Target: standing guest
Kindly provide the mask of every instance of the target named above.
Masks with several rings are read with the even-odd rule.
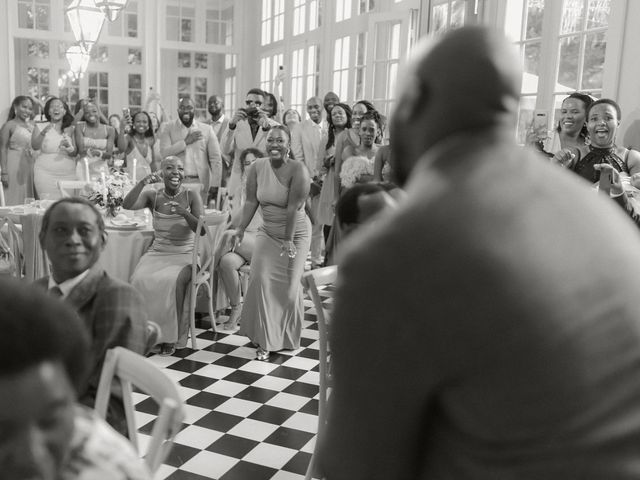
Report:
[[[0,469],[3,478],[16,480],[29,479],[71,480],[76,479],[143,480],[152,478],[144,463],[126,439],[119,435],[90,409],[77,403],[77,396],[84,388],[86,370],[90,363],[90,342],[86,331],[71,308],[41,292],[14,281],[2,279],[0,283],[0,301],[3,311],[0,327],[0,424],[2,428],[0,447]]]
[[[329,91],[325,96],[323,100],[323,105],[328,118],[330,114],[332,107],[340,102],[340,100],[336,93]]]
[[[322,141],[324,134],[322,123],[322,100],[318,96],[307,99],[306,108],[309,118],[296,125],[291,132],[291,150],[295,159],[301,162],[306,166],[309,176],[312,180],[309,205],[312,218],[311,249],[311,258],[312,268],[318,268],[322,263],[322,244],[323,240],[322,223],[317,221],[317,217],[322,181],[319,177],[319,172],[317,166],[317,159],[322,146]]]
[[[111,114],[108,118],[108,125],[111,126],[114,130],[119,132],[121,128],[122,120],[119,114]]]
[[[159,132],[160,147],[162,158],[173,156],[179,157],[184,166],[184,177],[185,183],[200,183],[202,187],[201,195],[203,202],[206,202],[210,187],[220,187],[222,168],[221,152],[217,137],[210,126],[194,119],[195,113],[194,101],[189,98],[182,98],[179,103],[178,112],[179,118],[175,121],[162,124]]]
[[[393,180],[391,166],[392,162],[391,158],[392,150],[390,145],[381,145],[378,149],[375,155],[373,180],[379,182],[390,182]]]
[[[294,126],[302,121],[300,114],[296,109],[291,108],[285,111],[283,117],[283,124],[291,131],[293,130]]]
[[[320,195],[318,210],[317,221],[323,225],[325,243],[326,245],[334,218],[334,208],[336,179],[335,166],[335,140],[341,133],[351,127],[351,119],[352,113],[351,109],[347,104],[341,103],[336,103],[328,116],[328,129],[327,140],[323,150],[321,150],[319,157],[320,171],[326,172],[324,178]]]
[[[589,185],[518,147],[514,137],[522,77],[515,47],[495,31],[479,27],[464,27],[448,33],[437,43],[420,45],[404,79],[391,127],[394,171],[407,188],[407,196],[393,216],[353,234],[350,252],[340,265],[340,287],[336,293],[331,342],[333,386],[327,432],[319,442],[321,474],[330,479],[446,478],[567,480],[589,478],[639,479],[640,475],[640,304],[638,231],[612,203],[593,194]],[[372,348],[384,346],[384,361],[372,361]],[[384,330],[394,324],[393,336]]]
[[[262,109],[265,99],[265,92],[254,87],[247,93],[244,107],[238,109],[229,122],[229,128],[224,137],[222,144],[222,149],[225,154],[232,155],[234,159],[239,159],[242,151],[248,148],[255,148],[266,153],[266,140],[269,129],[279,124],[268,117],[267,113]],[[240,165],[234,161],[228,184],[229,190],[235,191],[240,183]]]
[[[131,176],[133,173],[134,164],[136,169],[135,178],[141,179],[147,176],[153,171],[157,170],[158,158],[155,156],[154,149],[156,141],[150,115],[146,111],[141,111],[134,114],[132,118],[126,118],[124,127],[119,131],[118,138],[118,149],[125,154],[126,168]]]
[[[76,311],[82,320],[90,337],[91,345],[91,358],[88,364],[89,377],[87,387],[80,392],[79,401],[86,405],[93,407],[103,363],[107,350],[119,345],[141,354],[145,353],[147,320],[141,295],[130,285],[108,276],[98,261],[107,239],[103,217],[87,199],[70,197],[58,200],[45,212],[39,237],[40,243],[51,264],[51,276],[36,280],[35,285],[59,297]],[[109,405],[107,419],[120,433],[126,433],[127,429],[120,396],[114,395]]]
[[[33,152],[31,148],[31,138],[34,127],[32,121],[34,114],[34,103],[30,96],[18,96],[13,101],[9,112],[8,119],[0,131],[0,168],[2,185],[5,189],[5,201],[7,205],[13,205],[24,204],[25,198],[33,196]]]
[[[213,129],[213,130],[220,145],[221,145],[223,137],[228,130],[229,120],[223,113],[224,105],[223,99],[218,95],[212,95],[208,100],[208,111],[211,116],[209,123]],[[221,151],[222,165],[221,187],[226,187],[229,176],[231,172],[232,158],[229,154]]]
[[[116,132],[113,127],[100,123],[99,110],[96,104],[90,101],[85,103],[82,109],[84,113],[81,121],[77,121],[75,129],[75,141],[77,148],[79,157],[88,157],[89,169],[92,174],[98,173],[102,170],[107,170],[110,161],[112,157]]]
[[[242,312],[241,332],[257,345],[257,360],[268,360],[269,352],[285,349],[295,349],[299,347],[304,310],[301,285],[300,281],[309,247],[310,223],[304,209],[305,201],[308,195],[310,180],[306,169],[302,163],[289,159],[290,136],[285,126],[273,126],[267,137],[267,150],[269,157],[259,159],[249,167],[247,175],[247,197],[241,223],[236,232],[236,240],[240,245],[245,232],[259,205],[263,216],[263,224],[258,233],[251,265],[250,278]]]
[[[150,318],[161,327],[161,354],[170,355],[175,352],[176,345],[180,348],[185,348],[187,341],[189,324],[186,292],[191,276],[191,267],[194,244],[194,233],[203,210],[201,197],[183,186],[184,170],[182,160],[174,155],[161,160],[161,177],[155,173],[141,179],[127,195],[124,200],[123,208],[136,210],[148,208],[152,211],[155,237],[151,246],[140,260],[131,278],[131,283],[143,295]],[[144,186],[161,181],[164,181],[164,189],[158,190],[154,189],[142,191]]]
[[[264,103],[264,107],[263,107],[269,118],[279,123],[281,118],[280,113],[278,106],[278,101],[273,93],[265,92]]]
[[[381,121],[378,112],[374,110],[363,115],[360,121],[359,130],[360,144],[355,146],[351,145],[346,146],[343,151],[343,156],[345,159],[340,175],[342,186],[351,187],[354,183],[372,181],[374,176],[374,163],[376,154],[379,148],[375,141],[379,136],[382,129]]]
[[[48,123],[44,126],[39,125],[34,128],[31,139],[31,147],[35,150],[41,150],[34,163],[34,175],[35,191],[38,198],[44,198],[55,199],[61,196],[58,187],[58,180],[76,180],[76,148],[73,141],[74,129],[72,125],[74,119],[66,103],[56,97],[52,97],[45,103],[44,113]]]

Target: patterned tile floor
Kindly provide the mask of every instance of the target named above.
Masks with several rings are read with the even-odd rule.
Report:
[[[237,479],[250,480],[266,479],[283,480],[303,479],[314,446],[317,426],[319,367],[318,362],[318,332],[312,302],[305,297],[305,315],[300,349],[272,354],[268,362],[255,361],[255,349],[249,346],[248,338],[235,334],[215,333],[211,330],[198,330],[198,350],[189,349],[177,350],[173,356],[152,355],[149,359],[176,381],[185,402],[186,414],[185,424],[167,461],[157,472],[155,479],[186,480],[216,479],[231,480]],[[155,403],[143,394],[137,393],[135,401],[138,418],[140,446],[145,448],[157,410]]]

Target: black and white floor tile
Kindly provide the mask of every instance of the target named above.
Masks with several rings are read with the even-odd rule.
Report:
[[[161,466],[154,478],[173,480],[235,479],[252,480],[270,479],[279,480],[303,479],[314,448],[317,425],[319,369],[318,360],[318,332],[312,302],[305,297],[305,310],[301,346],[298,350],[272,353],[268,362],[255,361],[255,348],[250,347],[248,338],[236,334],[214,333],[211,329],[197,331],[198,351],[190,348],[179,350],[172,356],[151,355],[150,360],[176,381],[185,402],[186,414],[185,424],[165,465]],[[157,410],[155,403],[145,395],[137,393],[135,401],[138,418],[140,446],[144,450]]]

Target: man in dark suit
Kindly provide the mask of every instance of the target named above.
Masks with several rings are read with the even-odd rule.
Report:
[[[535,479],[558,480],[593,478],[640,479],[640,318],[640,233],[613,201],[594,192],[588,183],[517,145],[514,138],[521,80],[520,63],[513,45],[497,33],[478,27],[465,27],[446,34],[440,42],[415,47],[416,56],[405,74],[391,125],[394,170],[406,187],[406,197],[387,219],[361,228],[346,243],[335,300],[331,340],[333,385],[327,431],[319,439],[322,476],[329,479]]]
[[[80,403],[93,407],[95,396],[106,351],[111,348],[121,346],[141,354],[145,354],[147,319],[141,295],[130,285],[110,277],[99,264],[98,260],[107,240],[103,218],[91,203],[84,199],[75,197],[58,200],[45,212],[40,233],[40,242],[51,263],[51,276],[36,280],[36,285],[48,291],[73,307],[85,324],[91,340],[91,356],[87,389],[80,393]],[[127,432],[120,403],[116,401],[110,405],[108,420],[119,432]]]

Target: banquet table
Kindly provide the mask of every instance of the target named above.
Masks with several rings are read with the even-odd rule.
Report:
[[[106,220],[107,242],[105,248],[101,254],[99,261],[107,273],[113,277],[128,282],[140,259],[152,243],[154,237],[152,225],[143,222],[132,212],[127,212],[127,216],[140,223],[127,225],[115,225],[110,221]],[[38,235],[41,227],[44,210],[39,208],[26,208],[22,206],[0,208],[0,217],[6,216],[22,227],[23,243],[23,253],[25,265],[25,280],[30,282],[49,274],[49,263],[45,253],[40,246]],[[209,221],[210,228],[216,241],[225,228],[229,213],[206,209],[205,214]]]

